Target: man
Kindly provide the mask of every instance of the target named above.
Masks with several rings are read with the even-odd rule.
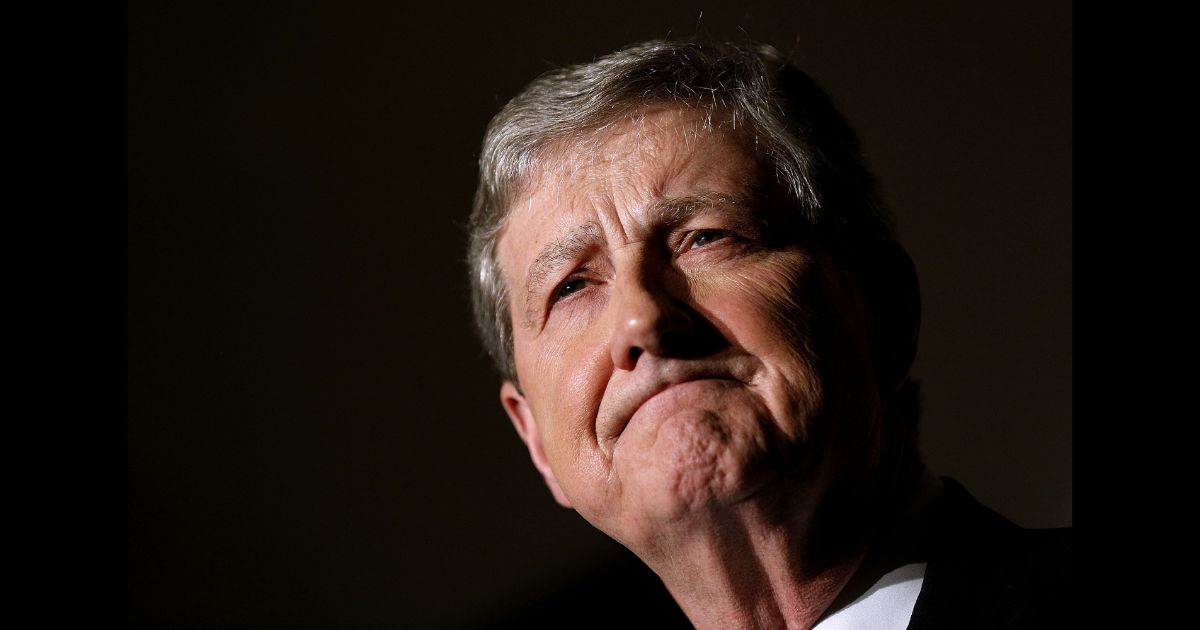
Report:
[[[923,467],[916,446],[916,389],[908,374],[916,352],[920,302],[912,263],[895,241],[853,133],[818,86],[769,47],[658,41],[632,46],[585,65],[550,72],[533,82],[494,118],[484,141],[469,249],[478,329],[503,376],[501,402],[555,499],[633,551],[660,579],[692,624],[699,628],[1028,627],[1056,621],[1066,575],[1067,536],[1023,531],[977,504],[952,480],[939,480]]]

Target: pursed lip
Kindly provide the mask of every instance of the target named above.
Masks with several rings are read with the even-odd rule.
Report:
[[[635,383],[631,383],[620,392],[602,404],[597,422],[597,431],[600,442],[610,444],[618,439],[639,409],[648,401],[671,387],[688,382],[704,380],[718,380],[738,382],[746,382],[736,376],[731,366],[724,362],[706,362],[680,361],[663,364],[651,374]]]

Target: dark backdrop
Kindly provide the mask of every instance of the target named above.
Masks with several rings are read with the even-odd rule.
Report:
[[[551,501],[497,403],[495,379],[470,333],[462,244],[482,130],[501,104],[538,72],[654,36],[697,33],[773,42],[823,83],[860,133],[921,275],[925,311],[917,373],[925,392],[922,445],[934,469],[961,479],[979,498],[1026,527],[1071,523],[1071,6],[1065,2],[620,2],[527,2],[469,6],[448,2],[415,9],[402,3],[133,2],[129,8],[128,144],[129,608],[135,627],[443,627],[480,622],[519,606],[616,551],[615,545]]]

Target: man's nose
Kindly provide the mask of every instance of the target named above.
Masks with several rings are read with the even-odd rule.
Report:
[[[610,350],[615,367],[624,370],[633,370],[641,356],[646,353],[661,357],[672,356],[683,351],[697,331],[697,323],[693,311],[680,299],[672,295],[663,279],[650,277],[643,273],[634,272],[619,281],[613,297],[616,310],[616,329],[612,338]]]

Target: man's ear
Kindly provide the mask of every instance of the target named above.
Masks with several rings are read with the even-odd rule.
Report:
[[[907,380],[916,356],[921,314],[921,299],[916,271],[911,259],[899,245],[893,242],[886,242],[873,249],[859,277],[863,291],[871,329],[873,359],[880,394],[886,398],[895,393]]]
[[[573,507],[559,486],[555,476],[548,463],[541,443],[541,439],[536,422],[526,400],[513,383],[506,381],[502,385],[500,391],[501,402],[519,435],[526,445],[534,465],[543,476],[547,485],[558,503],[567,508]]]

